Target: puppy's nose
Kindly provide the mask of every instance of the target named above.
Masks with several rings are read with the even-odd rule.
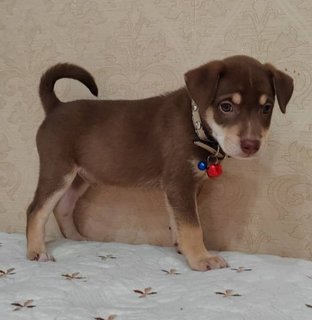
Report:
[[[249,155],[251,155],[255,153],[259,150],[260,146],[260,142],[259,140],[245,139],[243,140],[241,140],[240,144],[243,152]]]

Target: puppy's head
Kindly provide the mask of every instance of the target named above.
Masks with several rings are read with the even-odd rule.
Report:
[[[269,64],[263,64],[252,58],[245,56],[233,56],[220,61],[214,61],[185,73],[185,80],[187,89],[191,97],[198,105],[203,124],[219,143],[224,152],[233,158],[249,158],[258,155],[265,144],[267,135],[270,125],[274,103],[276,95],[281,112],[285,113],[287,105],[293,92],[293,79]]]

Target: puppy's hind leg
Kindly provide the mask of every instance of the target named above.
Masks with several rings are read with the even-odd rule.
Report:
[[[77,175],[71,185],[62,197],[58,203],[54,210],[54,214],[56,218],[57,222],[64,237],[69,239],[81,241],[82,240],[88,240],[81,235],[79,231],[78,231],[74,222],[73,216],[75,207],[78,200],[87,190],[89,188],[90,184],[82,179],[79,175]]]
[[[31,260],[46,261],[55,259],[47,253],[44,240],[45,232],[45,225],[48,219],[50,212],[53,210],[57,203],[72,183],[77,173],[77,170],[74,165],[63,165],[59,162],[57,166],[51,162],[54,165],[47,167],[45,162],[41,162],[39,178],[37,189],[33,200],[27,211],[27,226],[26,230],[27,240],[27,258]]]

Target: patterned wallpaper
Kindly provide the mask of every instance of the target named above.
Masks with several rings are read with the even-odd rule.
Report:
[[[312,2],[308,0],[277,0],[273,1],[227,0],[76,0],[69,1],[49,0],[1,0],[0,6],[0,230],[11,232],[24,232],[26,208],[33,194],[38,174],[38,160],[35,144],[35,133],[43,117],[37,91],[40,74],[53,63],[68,61],[82,65],[94,75],[100,89],[100,98],[141,98],[171,90],[183,85],[183,73],[189,69],[209,60],[236,54],[248,54],[264,62],[270,62],[291,74],[295,80],[295,91],[286,115],[281,114],[275,109],[268,148],[264,158],[248,162],[229,159],[224,166],[225,174],[220,180],[206,182],[200,197],[200,209],[206,241],[210,248],[271,253],[312,259],[312,216],[311,212],[312,190],[312,118],[310,110],[312,101],[311,79],[312,71]],[[123,240],[125,236],[133,242],[140,242],[143,238],[156,243],[169,241],[166,217],[161,195],[157,192],[128,191],[109,188],[94,188],[79,203],[77,212],[85,223],[81,229],[92,239]],[[63,81],[57,84],[58,95],[65,100],[91,97],[86,88],[74,81]],[[51,218],[47,229],[49,237],[59,236],[59,231]],[[92,222],[102,228],[92,231],[88,227]],[[151,224],[141,218],[146,214],[150,217]]]

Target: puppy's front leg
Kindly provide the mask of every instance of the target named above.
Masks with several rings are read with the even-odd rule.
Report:
[[[174,218],[176,227],[175,229],[178,246],[180,250],[187,260],[191,268],[195,270],[204,271],[208,270],[228,267],[227,262],[222,257],[213,255],[206,250],[203,240],[203,235],[198,216],[196,201],[196,195],[195,190],[190,190],[189,186],[186,188],[180,185],[181,186],[175,186],[166,190],[166,194],[170,211]]]

